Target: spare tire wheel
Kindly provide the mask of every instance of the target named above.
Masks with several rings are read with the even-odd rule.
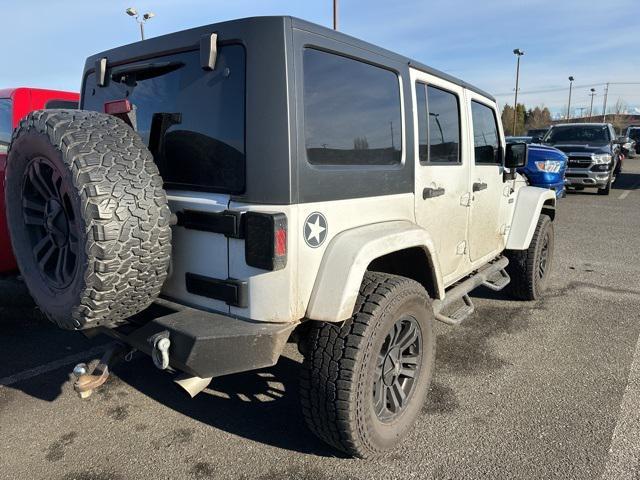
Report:
[[[167,274],[171,250],[170,212],[159,172],[151,154],[138,134],[120,119],[102,113],[74,110],[34,111],[24,119],[14,133],[8,156],[6,179],[7,216],[14,252],[27,287],[40,308],[50,320],[67,329],[83,329],[98,326],[113,326],[148,307],[158,296]]]

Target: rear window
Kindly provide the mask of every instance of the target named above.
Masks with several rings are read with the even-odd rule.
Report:
[[[0,99],[0,153],[6,153],[9,145],[12,133],[12,118],[11,99]]]
[[[305,49],[304,54],[304,110],[306,149],[309,163],[319,165],[393,165],[401,162],[401,111],[399,81],[396,73],[367,63],[313,49]]]
[[[138,132],[150,148],[167,188],[177,188],[239,194],[245,190],[245,51],[241,45],[230,45],[219,48],[215,71],[207,72],[201,68],[198,50],[159,57],[143,62],[109,69],[107,87],[95,87],[95,76],[91,73],[86,82],[84,97],[84,109],[103,111],[105,102],[128,98],[135,108]],[[134,71],[133,65],[142,67]]]

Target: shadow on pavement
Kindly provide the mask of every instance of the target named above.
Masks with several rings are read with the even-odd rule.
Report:
[[[635,190],[640,189],[640,174],[632,173],[621,173],[617,178],[616,182],[612,185],[612,189],[631,190]]]
[[[213,427],[254,441],[293,451],[321,456],[341,457],[340,453],[327,446],[315,437],[307,428],[299,406],[298,385],[299,363],[285,356],[281,357],[277,365],[267,369],[215,378],[207,389],[192,399],[173,383],[171,376],[156,369],[149,358],[141,356],[130,363],[118,365],[114,370],[118,378],[161,404],[193,419]],[[109,382],[102,387],[108,395]]]

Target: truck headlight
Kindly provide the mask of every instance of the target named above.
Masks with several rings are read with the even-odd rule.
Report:
[[[535,164],[538,170],[541,171],[551,173],[558,173],[560,170],[562,165],[560,161],[550,160],[546,160],[544,161],[536,161]]]
[[[593,154],[592,156],[592,160],[594,164],[606,164],[610,163],[612,158],[610,154]]]

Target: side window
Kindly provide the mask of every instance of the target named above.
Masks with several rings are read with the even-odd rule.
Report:
[[[436,87],[426,85],[421,83],[416,83],[416,90],[419,136],[419,157],[421,162],[460,164],[460,118],[458,97],[454,94]]]
[[[0,99],[0,153],[6,153],[11,139],[12,130],[11,99]]]
[[[308,48],[303,52],[305,140],[308,162],[315,165],[393,165],[401,162],[402,132],[400,94],[398,78],[394,72],[359,61],[313,49]]]
[[[500,165],[502,162],[498,129],[495,115],[493,109],[476,101],[471,101],[474,142],[475,164],[485,164]]]

